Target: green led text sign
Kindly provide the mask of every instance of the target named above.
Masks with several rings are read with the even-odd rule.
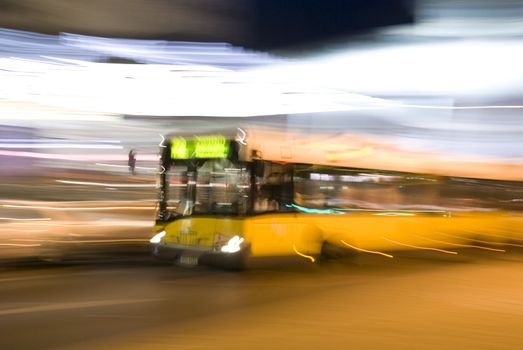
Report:
[[[187,139],[181,138],[173,138],[171,141],[171,158],[174,159],[187,159],[191,157],[192,151],[190,146],[192,146],[188,141]]]
[[[188,139],[180,137],[171,139],[171,159],[210,158],[227,158],[230,150],[230,141],[222,136],[217,135],[215,136],[200,136],[193,139]]]

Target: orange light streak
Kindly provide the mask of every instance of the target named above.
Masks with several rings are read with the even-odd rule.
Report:
[[[347,246],[358,251],[374,254],[381,255],[389,258],[393,258],[393,255],[392,255],[377,251],[365,250],[367,249],[359,248],[357,247],[349,244],[343,240],[341,240],[342,243]]]
[[[470,239],[465,237],[448,234],[443,233],[439,232],[439,234],[450,237],[458,238],[463,239],[467,239],[472,241],[477,242],[494,245],[505,246],[523,247],[523,244],[519,244],[504,242],[498,242],[488,241],[476,239]]]
[[[295,253],[300,256],[310,260],[313,264],[315,262],[315,258],[311,256],[307,255],[304,254],[298,251],[295,244],[293,244],[293,248]]]
[[[428,247],[424,247],[412,245],[396,241],[390,239],[385,237],[383,237],[381,238],[392,243],[412,248],[424,250],[428,250],[440,252],[444,253],[449,254],[457,255],[458,253],[457,252],[440,249],[436,248]]]
[[[426,237],[418,236],[424,239],[435,242],[440,243],[446,244],[454,246],[469,248],[473,248],[485,250],[500,252],[505,253],[506,251],[502,249],[499,249],[481,246],[467,244],[463,244],[455,243],[444,241],[432,239]]]

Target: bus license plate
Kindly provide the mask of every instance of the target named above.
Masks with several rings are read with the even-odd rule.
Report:
[[[183,265],[188,265],[193,266],[198,265],[198,257],[190,255],[183,255],[179,257],[179,263]]]

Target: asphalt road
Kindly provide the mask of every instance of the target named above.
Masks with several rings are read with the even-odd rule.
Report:
[[[142,261],[132,263],[4,268],[0,273],[0,349],[330,349],[521,349],[523,345],[523,255],[522,251],[503,254],[469,252],[461,252],[457,257],[409,254],[395,259],[361,256],[354,260],[314,265],[301,260],[258,267],[239,273],[203,268],[186,269]]]

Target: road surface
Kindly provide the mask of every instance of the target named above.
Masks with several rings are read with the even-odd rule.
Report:
[[[42,266],[3,268],[0,273],[0,349],[268,349],[521,349],[523,345],[523,252],[495,253],[475,253],[465,251],[454,257],[409,253],[395,259],[361,256],[353,260],[315,265],[302,261],[258,267],[239,273],[203,268],[186,269],[149,262],[145,260],[115,264],[93,264],[78,266]]]

